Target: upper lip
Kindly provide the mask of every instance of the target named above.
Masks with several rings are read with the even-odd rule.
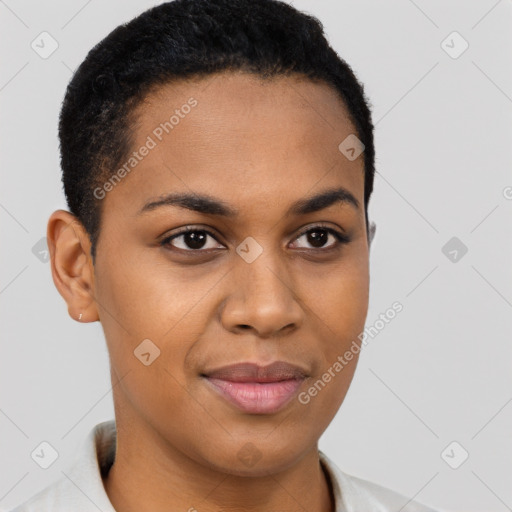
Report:
[[[236,382],[274,382],[293,379],[304,379],[307,375],[306,371],[298,366],[282,361],[276,361],[268,365],[262,366],[256,363],[248,362],[243,362],[221,367],[210,371],[204,372],[203,375],[207,377]]]

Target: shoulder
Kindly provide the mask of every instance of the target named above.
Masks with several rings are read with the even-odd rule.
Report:
[[[84,508],[81,498],[77,494],[78,488],[73,489],[70,481],[65,479],[65,477],[61,477],[59,480],[42,490],[14,509],[10,512],[34,512],[51,511],[59,512],[75,510],[78,512],[84,512],[90,509]]]
[[[441,512],[443,511],[433,509],[395,491],[364,479],[353,476],[343,472],[339,467],[322,452],[320,450],[320,459],[330,478],[336,502],[336,512],[346,511],[349,512],[357,512],[360,510],[364,510],[368,512],[394,512],[398,510],[402,512]]]
[[[115,512],[107,496],[103,486],[102,473],[107,470],[112,461],[112,455],[115,449],[115,421],[109,421],[98,424],[91,431],[71,467],[63,472],[61,477],[55,482],[39,492],[10,512],[96,512],[100,509],[104,512]]]
[[[380,512],[384,512],[399,510],[403,512],[441,512],[414,500],[395,491],[372,482],[352,476],[348,476],[351,480],[354,486],[358,488],[361,492],[371,497],[382,508],[375,508]]]

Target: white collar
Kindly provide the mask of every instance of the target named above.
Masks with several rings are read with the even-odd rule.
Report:
[[[111,420],[96,425],[90,432],[74,463],[68,471],[64,471],[60,480],[46,488],[12,511],[17,512],[75,512],[116,512],[108,497],[103,485],[102,474],[108,471],[114,459],[116,444],[116,434],[115,421]],[[434,510],[413,501],[408,502],[408,498],[391,490],[370,482],[347,474],[342,471],[319,449],[320,460],[330,479],[335,501],[335,512],[435,512]]]

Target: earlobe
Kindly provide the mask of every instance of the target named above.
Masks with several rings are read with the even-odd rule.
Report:
[[[49,218],[47,230],[47,241],[50,253],[50,257],[52,276],[55,286],[66,302],[70,316],[77,321],[86,322],[91,322],[99,320],[98,312],[94,298],[94,271],[90,253],[90,241],[86,230],[77,218],[69,212],[62,210],[57,210]]]

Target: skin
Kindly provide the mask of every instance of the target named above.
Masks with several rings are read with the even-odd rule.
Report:
[[[279,359],[299,365],[310,372],[299,391],[307,391],[363,331],[368,307],[369,277],[369,250],[364,212],[363,155],[350,162],[338,149],[339,143],[356,131],[339,96],[327,85],[292,76],[265,81],[244,73],[224,73],[204,78],[165,85],[150,93],[137,110],[133,149],[139,148],[160,123],[193,96],[199,103],[102,201],[102,221],[95,265],[91,262],[89,237],[78,220],[63,209],[53,213],[47,226],[53,278],[74,320],[102,323],[109,352],[118,437],[116,461],[103,484],[112,503],[119,512],[147,510],[252,511],[270,510],[324,512],[335,509],[328,479],[319,464],[318,441],[345,398],[357,363],[357,354],[306,406],[295,399],[275,414],[250,414],[240,411],[206,386],[200,372],[236,362],[251,361],[264,365]],[[213,196],[241,212],[234,219],[208,215],[175,206],[163,206],[139,215],[139,210],[149,201],[170,192],[193,192]],[[298,216],[284,214],[292,203],[330,188],[344,187],[359,201],[359,208],[339,201],[320,211]],[[212,232],[201,249],[191,249],[183,235],[161,247],[159,241],[189,225]],[[349,235],[350,243],[342,244],[322,230],[326,241],[315,248],[307,234],[297,238],[303,228],[315,228],[319,223]],[[160,356],[146,367],[133,353],[143,339],[150,339],[160,349]],[[250,235],[264,250],[256,260],[249,264],[234,250]],[[260,458],[250,466],[237,455],[249,442]]]

